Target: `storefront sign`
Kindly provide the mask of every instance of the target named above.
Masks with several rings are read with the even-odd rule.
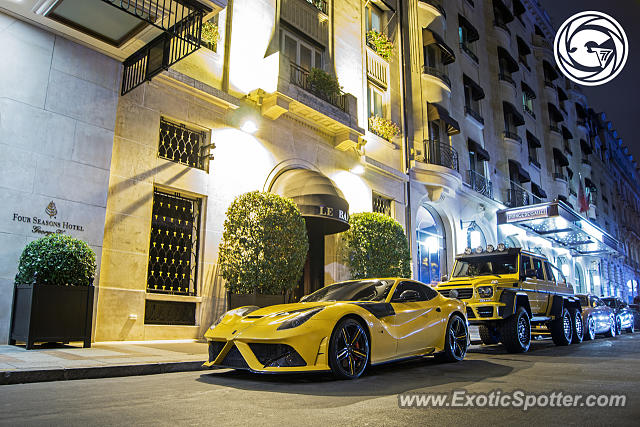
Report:
[[[549,216],[547,206],[542,207],[537,207],[529,209],[524,209],[513,211],[506,211],[506,222],[509,223],[540,218],[545,218]]]
[[[323,206],[318,206],[318,211],[319,209],[318,215],[326,217],[334,218],[348,223],[349,218],[349,214],[341,209],[331,207]]]
[[[68,231],[75,231],[84,232],[84,226],[82,225],[74,224],[58,218],[58,211],[55,204],[52,200],[45,208],[43,211],[46,216],[28,215],[21,213],[13,213],[12,221],[18,223],[31,225],[31,232],[34,234],[39,234],[46,235],[55,233],[62,234]]]

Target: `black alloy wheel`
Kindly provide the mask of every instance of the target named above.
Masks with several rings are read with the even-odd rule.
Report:
[[[583,320],[581,312],[575,309],[571,309],[570,312],[572,323],[572,343],[575,344],[583,342],[584,332],[584,327]]]
[[[465,320],[457,314],[453,314],[450,319],[447,326],[445,338],[445,347],[443,352],[436,355],[436,359],[443,362],[457,362],[463,360],[467,351],[469,341],[467,325]]]
[[[329,363],[333,373],[339,378],[346,379],[356,379],[364,372],[368,364],[370,355],[369,339],[366,332],[361,324],[353,318],[347,318],[340,321],[334,329],[331,337],[329,355]]]
[[[584,340],[591,340],[595,339],[596,333],[596,326],[594,318],[592,316],[588,316],[586,323],[586,328],[584,336]]]
[[[569,311],[565,308],[562,311],[562,315],[557,318],[551,322],[551,331],[552,339],[555,344],[559,346],[565,346],[572,342],[572,336],[573,328],[571,316]]]
[[[616,335],[621,335],[622,333],[622,322],[620,317],[616,317],[615,326],[616,324]]]
[[[514,314],[503,321],[501,326],[500,333],[503,344],[510,353],[523,353],[529,350],[531,339],[531,328],[530,319],[528,313],[524,307],[519,306]]]

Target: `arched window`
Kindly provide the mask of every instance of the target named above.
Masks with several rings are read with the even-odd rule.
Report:
[[[504,243],[507,248],[514,248],[519,247],[519,245],[515,239],[513,237],[509,236],[508,238],[507,236],[504,242]]]
[[[581,268],[576,264],[575,268],[574,277],[576,293],[580,293],[584,294],[589,292],[588,291],[586,287],[584,275],[582,272]]]
[[[433,208],[426,206],[421,206],[418,210],[416,220],[417,227],[416,228],[418,252],[418,279],[424,283],[437,283],[440,279],[441,275],[447,273],[446,262],[446,238],[443,224],[438,214]]]

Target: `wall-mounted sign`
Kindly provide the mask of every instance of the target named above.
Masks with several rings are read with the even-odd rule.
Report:
[[[318,215],[338,219],[347,223],[349,219],[349,214],[342,209],[324,206],[318,206]]]
[[[513,211],[506,211],[505,216],[506,222],[509,223],[528,220],[540,218],[545,218],[549,216],[548,209],[547,205],[542,207],[537,207],[526,209],[521,209]]]
[[[13,213],[13,222],[31,225],[31,232],[35,234],[41,234],[46,235],[55,233],[62,234],[68,231],[75,231],[84,232],[84,226],[82,225],[74,224],[58,218],[58,210],[54,202],[52,200],[45,208],[43,211],[46,216],[28,215],[21,213]]]

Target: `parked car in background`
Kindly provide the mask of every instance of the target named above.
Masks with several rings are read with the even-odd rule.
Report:
[[[617,332],[616,327],[615,315],[614,310],[605,304],[601,299],[594,295],[586,294],[578,294],[582,308],[584,327],[584,340],[590,340],[595,339],[596,334],[604,334],[610,337],[615,336]]]
[[[629,304],[629,308],[630,308],[633,314],[634,318],[634,328],[635,326],[636,325],[640,325],[640,304]]]
[[[621,334],[623,330],[633,334],[634,331],[634,316],[632,311],[629,307],[627,303],[618,297],[606,297],[601,300],[614,311],[616,322],[616,333]]]

